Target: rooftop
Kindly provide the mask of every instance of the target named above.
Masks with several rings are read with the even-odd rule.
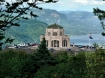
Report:
[[[48,28],[59,29],[63,29],[63,27],[55,23],[56,24],[53,24],[47,27]]]

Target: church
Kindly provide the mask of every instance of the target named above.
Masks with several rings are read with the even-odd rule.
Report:
[[[46,46],[49,48],[69,48],[70,46],[70,37],[67,35],[65,35],[63,27],[55,23],[56,24],[53,24],[47,27],[46,30],[45,35],[41,35],[40,38],[40,40],[41,42],[44,36],[46,40]]]

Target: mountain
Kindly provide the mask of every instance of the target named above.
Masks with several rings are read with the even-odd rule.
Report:
[[[94,34],[102,32],[103,28],[102,30],[102,27],[100,23],[100,21],[92,12],[82,11],[73,11],[71,12],[66,14],[67,20],[69,20],[69,22],[74,24],[75,29],[77,29],[81,32],[83,29],[83,33],[86,33],[84,34],[89,33],[94,33]]]
[[[59,13],[63,13],[66,14],[72,11],[67,10],[69,11],[59,11]]]
[[[35,8],[34,13],[36,14],[40,17],[36,18],[41,21],[45,22],[49,25],[55,23],[56,23],[64,27],[65,31],[66,34],[75,35],[81,35],[91,33],[101,33],[102,29],[99,19],[91,12],[83,11],[68,11],[64,12],[64,10],[62,14],[62,12],[58,12],[55,10],[46,9],[40,10],[36,10]]]
[[[40,16],[35,19],[31,19],[30,16],[26,16],[29,17],[29,20],[21,20],[20,23],[20,27],[11,27],[11,28],[7,30],[7,32],[6,36],[11,38],[15,38],[14,44],[15,43],[25,43],[23,42],[28,43],[39,42],[40,38],[40,35],[44,33],[45,33],[45,31],[46,27],[47,27],[52,24],[56,23],[64,27],[65,33],[65,34],[74,35],[84,35],[89,33],[93,33],[95,34],[100,33],[102,32],[102,28],[99,20],[92,12],[82,11],[69,11],[63,12],[65,11],[59,12],[55,10],[45,9],[42,10],[34,9],[33,8],[34,13],[38,15],[38,16]]]
[[[40,35],[46,32],[45,31],[46,27],[48,27],[48,24],[45,23],[37,20],[35,19],[31,19],[27,20],[21,20],[20,22],[20,26],[18,27],[12,27],[6,31],[6,36],[10,38],[14,38],[14,40],[15,38],[14,43],[18,44],[16,43],[32,43],[39,42],[40,38]]]

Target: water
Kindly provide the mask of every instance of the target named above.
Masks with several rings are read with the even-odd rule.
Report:
[[[79,36],[70,36],[70,44],[74,44],[73,43],[76,45],[89,45],[89,34],[85,35]],[[100,45],[101,44],[105,43],[105,37],[100,34],[92,34],[93,39],[90,39],[90,44],[91,46],[94,42]]]

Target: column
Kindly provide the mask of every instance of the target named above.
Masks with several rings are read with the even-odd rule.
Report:
[[[61,42],[61,46],[63,47],[63,39]]]
[[[51,45],[51,39],[48,39],[48,46],[50,49]]]
[[[59,39],[59,47],[62,47],[62,41],[63,40]]]
[[[62,40],[63,40],[62,37],[60,37],[59,42],[59,47],[62,47],[62,43],[63,45]]]
[[[70,41],[68,37],[67,43],[67,47],[70,47]]]

